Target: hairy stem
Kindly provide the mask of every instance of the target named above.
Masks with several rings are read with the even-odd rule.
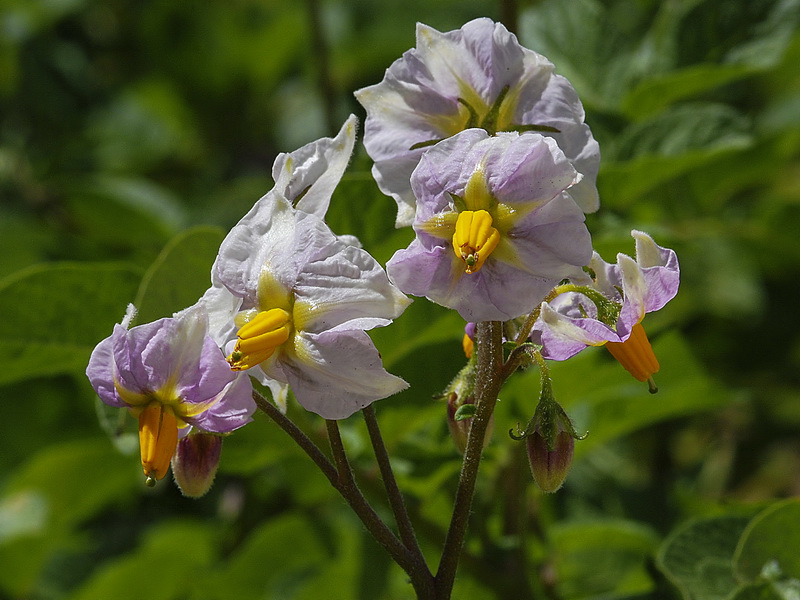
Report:
[[[432,578],[426,567],[421,573],[419,564],[412,553],[395,535],[380,518],[366,500],[356,484],[336,420],[325,420],[331,449],[338,474],[338,482],[335,486],[359,517],[372,535],[387,551],[393,559],[408,575],[420,600],[433,600]]]
[[[398,486],[390,463],[389,456],[382,438],[374,407],[370,404],[362,411],[384,484],[390,504],[396,520],[401,540],[410,550],[421,557],[421,553],[403,497]]]
[[[503,357],[502,352],[502,327],[500,322],[480,322],[477,327],[477,373],[475,391],[477,409],[470,428],[450,524],[436,578],[437,600],[448,600],[451,596],[460,554],[463,546],[483,448],[486,431],[495,407],[502,382]]]
[[[256,405],[290,436],[317,465],[332,485],[342,496],[361,520],[370,533],[387,551],[396,563],[410,575],[419,569],[411,553],[380,518],[356,485],[343,445],[336,421],[326,421],[330,443],[335,464],[330,461],[314,442],[285,415],[280,412],[275,406],[255,390],[253,396]],[[416,590],[420,583],[411,578]],[[431,598],[431,596],[420,595],[419,598]]]

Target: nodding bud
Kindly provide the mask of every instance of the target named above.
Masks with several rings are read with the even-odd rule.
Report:
[[[176,452],[172,460],[172,469],[175,481],[182,493],[187,497],[198,498],[207,493],[213,482],[219,464],[222,442],[222,436],[201,432],[192,432],[179,442]]]
[[[535,482],[544,492],[552,493],[561,488],[570,469],[574,453],[574,438],[571,432],[562,429],[556,433],[551,448],[543,435],[537,429],[534,433],[526,438],[526,446],[532,475]]]
[[[578,435],[570,419],[564,410],[552,397],[548,386],[542,396],[534,414],[527,426],[516,434],[512,431],[508,432],[513,439],[520,440],[525,439],[531,472],[535,483],[545,492],[551,493],[557,491],[563,484],[570,469],[573,460],[575,439],[583,439],[586,435]]]
[[[466,448],[468,438],[476,407],[474,393],[476,362],[472,357],[451,382],[440,397],[447,400],[447,424],[452,438],[459,452],[463,454]],[[491,417],[486,430],[483,444],[485,448],[491,439],[493,427],[493,417]]]
[[[447,395],[447,421],[451,436],[457,448],[462,455],[465,451],[467,442],[475,410],[474,397],[471,395],[463,399],[459,399],[457,392],[453,391]],[[492,414],[487,427],[483,443],[484,448],[487,446],[491,439],[493,432],[494,418]]]

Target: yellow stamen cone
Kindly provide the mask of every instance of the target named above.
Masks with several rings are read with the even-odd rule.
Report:
[[[492,252],[497,246],[500,240],[500,235],[497,229],[492,226],[492,216],[484,210],[476,211],[463,211],[459,213],[452,241],[455,254],[465,263],[465,272],[470,274],[478,271]]]
[[[251,320],[240,328],[237,334],[238,338],[233,351],[227,360],[232,370],[237,371],[248,369],[270,358],[277,348],[289,339],[291,327],[291,315],[283,309],[276,308],[260,312]]]
[[[640,381],[647,381],[652,392],[658,391],[651,376],[659,371],[660,366],[644,329],[638,322],[632,329],[631,334],[625,342],[608,342],[606,346],[610,352],[633,377]]]
[[[147,485],[152,487],[156,482],[165,476],[169,468],[171,459],[175,451],[178,440],[178,426],[176,417],[171,407],[158,402],[152,402],[139,414],[139,433],[141,460],[144,474],[147,478]]]

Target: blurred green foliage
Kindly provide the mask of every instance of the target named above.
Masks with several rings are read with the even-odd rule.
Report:
[[[335,131],[350,111],[361,115],[351,91],[379,81],[388,65],[413,44],[415,20],[448,31],[479,15],[499,19],[511,4],[475,0],[401,1],[155,0],[5,0],[0,8],[0,449],[0,599],[400,599],[413,595],[404,575],[371,539],[306,457],[264,416],[226,440],[220,474],[208,497],[188,501],[167,481],[153,490],[144,487],[124,416],[102,410],[83,374],[90,351],[135,300],[145,321],[170,314],[202,294],[220,238],[270,186],[274,155]],[[608,260],[633,248],[628,231],[641,228],[678,253],[683,273],[680,295],[647,323],[662,365],[659,394],[652,397],[604,353],[589,351],[553,369],[555,393],[588,437],[576,446],[576,463],[562,491],[546,497],[532,487],[522,448],[504,433],[531,416],[539,389],[535,370],[516,375],[503,391],[479,481],[471,526],[454,598],[641,598],[798,598],[800,531],[797,500],[777,501],[800,492],[800,328],[795,326],[800,260],[800,0],[548,0],[520,5],[516,29],[523,44],[548,56],[578,90],[604,157],[599,179],[602,207],[588,219],[597,250]],[[432,400],[462,365],[458,315],[418,299],[393,326],[372,332],[389,369],[409,380],[412,389],[375,406],[423,548],[433,564],[442,544],[461,458],[447,436],[444,404]],[[409,241],[411,232],[394,230],[394,202],[378,192],[361,150],[333,199],[329,222],[337,233],[355,234],[381,263]],[[362,421],[356,416],[341,425],[362,488],[383,516],[390,517]],[[292,405],[289,416],[324,445],[324,423]]]

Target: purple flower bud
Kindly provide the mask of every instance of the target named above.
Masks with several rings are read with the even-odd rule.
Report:
[[[571,432],[561,429],[555,436],[552,449],[548,448],[548,442],[538,429],[526,439],[526,444],[532,476],[537,485],[545,492],[551,493],[557,491],[563,484],[570,469],[574,453],[574,438]]]
[[[206,433],[191,433],[180,441],[172,461],[172,469],[176,484],[184,495],[193,498],[198,498],[207,493],[213,482],[219,463],[222,444],[222,436]]]

